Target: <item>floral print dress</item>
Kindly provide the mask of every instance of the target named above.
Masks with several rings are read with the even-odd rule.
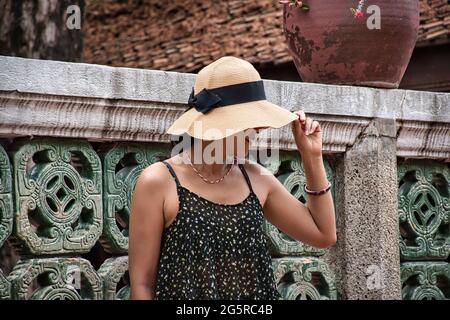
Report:
[[[168,162],[162,161],[167,167],[176,182],[179,204],[179,210],[175,219],[168,227],[163,230],[157,274],[155,293],[155,300],[184,299],[192,299],[199,300],[214,299],[241,300],[280,299],[280,295],[276,287],[267,238],[262,228],[264,220],[263,211],[259,200],[254,192],[249,178],[242,164],[238,164],[249,187],[250,192],[246,199],[237,204],[222,204],[210,201],[183,187],[180,183],[174,170]]]

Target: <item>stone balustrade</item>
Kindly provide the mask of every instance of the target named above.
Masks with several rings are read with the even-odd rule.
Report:
[[[0,248],[0,297],[4,299],[128,299],[129,293],[127,265],[128,229],[131,195],[138,175],[147,165],[171,156],[171,137],[164,132],[182,112],[195,80],[195,75],[191,74],[17,58],[0,56]],[[449,299],[450,285],[450,201],[450,94],[264,80],[268,100],[292,111],[301,109],[320,122],[323,132],[324,161],[336,207],[338,240],[335,246],[325,250],[310,247],[290,238],[268,222],[264,226],[272,252],[274,274],[284,299]],[[288,190],[304,203],[307,199],[301,187],[305,179],[301,160],[295,146],[290,128],[286,126],[278,130],[267,129],[260,133],[255,148],[279,151],[279,156],[261,164],[273,172]]]

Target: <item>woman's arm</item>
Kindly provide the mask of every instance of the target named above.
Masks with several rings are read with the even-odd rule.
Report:
[[[162,184],[164,183],[164,173],[162,172],[164,164],[159,163],[155,163],[143,170],[137,180],[132,199],[129,232],[129,268],[131,292],[130,300],[146,300],[154,298],[154,294],[159,256],[162,231],[164,227],[164,217],[163,213],[164,203],[164,197]]]
[[[303,204],[290,193],[282,184],[278,179],[271,174],[267,173],[267,182],[269,186],[268,194],[264,206],[264,213],[268,221],[285,233],[295,239],[318,248],[324,248],[336,243],[335,214],[333,200],[330,192],[320,195],[307,195],[307,203]],[[293,132],[303,163],[307,185],[310,190],[320,190],[326,187],[328,183],[322,157],[322,149],[321,130],[318,122],[306,117],[302,111],[296,112],[299,117],[293,124]]]

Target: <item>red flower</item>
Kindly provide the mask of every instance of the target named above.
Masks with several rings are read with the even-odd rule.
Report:
[[[356,16],[354,17],[363,17],[364,15],[364,14],[361,10],[357,9],[359,10],[356,10],[354,15]]]

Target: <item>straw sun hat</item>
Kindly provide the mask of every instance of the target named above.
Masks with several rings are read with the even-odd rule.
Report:
[[[224,56],[201,69],[197,75],[194,87],[188,100],[188,107],[184,112],[170,127],[166,133],[177,135],[187,134],[193,137],[204,140],[214,140],[221,139],[247,129],[260,127],[281,128],[299,117],[295,114],[266,100],[263,82],[259,74],[252,64],[242,59],[231,56]]]

